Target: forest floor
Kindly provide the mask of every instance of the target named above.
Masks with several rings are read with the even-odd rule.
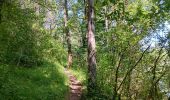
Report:
[[[65,74],[63,66],[56,62],[57,63],[50,63],[46,62],[41,66],[34,66],[31,68],[24,67],[22,66],[17,66],[13,65],[5,64],[0,63],[0,100],[45,100],[65,100],[65,95],[68,91],[68,79],[66,75]]]
[[[82,91],[82,85],[80,81],[78,81],[76,77],[72,74],[70,70],[66,69],[65,70],[65,74],[68,76],[69,80],[69,89],[68,98],[67,96],[68,100],[80,100],[81,99]]]

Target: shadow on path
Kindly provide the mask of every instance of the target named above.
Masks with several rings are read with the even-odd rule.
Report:
[[[69,79],[69,89],[68,100],[80,100],[81,99],[82,91],[82,83],[81,85],[80,81],[78,81],[74,75],[67,69],[65,69],[65,72]]]

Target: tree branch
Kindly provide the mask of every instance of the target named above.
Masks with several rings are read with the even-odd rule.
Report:
[[[56,12],[56,10],[51,9],[43,4],[39,2],[36,0],[35,2],[35,0],[32,2],[36,3],[41,6],[45,8],[49,11],[53,11]]]
[[[133,71],[133,70],[138,64],[142,59],[147,50],[149,49],[151,45],[149,45],[142,54],[141,56],[135,64],[135,65],[131,67],[131,68],[126,74],[118,88],[117,91],[119,90],[124,82],[131,71]]]
[[[115,79],[115,87],[114,85],[115,88],[114,90],[116,93],[117,89],[117,83],[119,71],[120,65],[123,58],[123,54],[121,54],[119,60],[116,70]]]

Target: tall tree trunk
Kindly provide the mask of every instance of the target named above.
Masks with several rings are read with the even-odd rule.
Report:
[[[109,20],[107,15],[108,13],[109,8],[108,10],[109,7],[105,6],[104,11],[105,9],[105,16],[104,14],[105,24],[105,32],[108,32],[109,28]],[[109,40],[107,36],[105,37],[104,35],[105,39],[105,44],[108,49]]]
[[[105,9],[105,32],[108,32],[109,26],[109,21],[107,15],[107,13],[108,9],[106,5],[104,9]]]
[[[95,45],[96,47],[95,40],[95,34],[94,36],[95,32],[94,19],[94,0],[88,0],[88,31],[87,35],[88,45],[88,92],[89,94],[93,92],[95,88],[96,84],[96,49]]]
[[[162,51],[163,48],[162,47],[159,51],[159,55],[158,56],[155,60],[154,65],[152,71],[153,77],[152,78],[150,90],[149,94],[148,98],[149,96],[152,100],[156,100],[154,99],[159,97],[157,94],[157,89],[156,76],[156,69],[158,64],[161,57]]]
[[[81,27],[81,33],[82,31],[81,38],[82,42],[81,45],[82,43],[82,48],[86,48],[87,46],[87,38],[86,37],[87,33],[86,35],[87,31],[87,23],[86,25],[87,21],[87,4],[86,0],[83,0],[84,10],[84,16]]]
[[[64,0],[64,22],[65,28],[66,38],[68,49],[68,63],[67,67],[70,68],[72,64],[72,56],[71,43],[71,35],[69,31],[68,24],[68,10],[67,6],[68,4],[67,0]]]
[[[87,47],[87,36],[86,36],[88,24],[87,26],[87,0],[84,0],[84,18],[85,30],[85,34],[83,34],[82,39],[83,43],[83,47]],[[83,33],[84,33],[84,32],[83,31]]]

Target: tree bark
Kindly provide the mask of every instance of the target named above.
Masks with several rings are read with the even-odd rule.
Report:
[[[107,15],[107,11],[108,9],[106,5],[104,9],[105,9],[105,32],[108,32],[109,26],[109,21]]]
[[[82,35],[81,33],[82,44],[82,48],[86,48],[87,46],[87,36],[86,38],[87,32],[87,4],[86,0],[83,1],[84,9],[84,17],[81,27],[82,25],[81,29]]]
[[[158,85],[157,87],[156,76],[156,70],[158,63],[161,58],[162,50],[163,49],[162,47],[159,51],[159,55],[158,56],[155,60],[154,65],[152,71],[153,77],[152,78],[150,90],[149,94],[148,98],[149,97],[153,100],[154,100],[154,99],[159,97],[157,93],[157,89]]]
[[[67,67],[70,68],[72,65],[72,56],[71,43],[71,35],[69,31],[68,24],[68,5],[67,7],[68,3],[67,0],[64,0],[64,22],[65,30],[64,30],[66,34],[66,38],[68,49],[68,63]]]
[[[96,65],[97,67],[96,62],[96,49],[95,38],[95,34],[94,36],[95,32],[94,19],[94,0],[88,0],[88,31],[87,35],[88,45],[88,85],[87,89],[88,87],[88,92],[89,94],[93,92],[94,92],[94,90],[96,86]]]

